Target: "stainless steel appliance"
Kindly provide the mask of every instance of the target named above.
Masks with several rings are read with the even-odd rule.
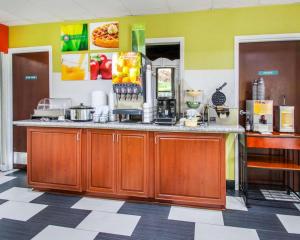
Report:
[[[294,124],[295,107],[293,106],[289,106],[283,105],[285,106],[281,106],[275,107],[275,129],[279,132],[295,132],[295,122]]]
[[[115,95],[115,107],[113,110],[113,114],[117,114],[119,117],[119,121],[142,121],[143,115],[143,106],[146,101],[147,89],[146,90],[147,81],[151,81],[151,75],[146,73],[151,72],[151,64],[149,60],[142,54],[138,52],[120,52],[113,55],[112,65],[113,83],[113,91]],[[150,79],[147,79],[147,76],[150,76]],[[152,106],[152,102],[150,105]]]
[[[176,99],[169,99],[165,98],[167,99],[158,99],[157,104],[157,117],[155,122],[156,124],[165,125],[172,125],[176,124]]]
[[[85,106],[82,102],[80,105],[76,106],[70,108],[70,120],[75,121],[91,121],[93,118],[94,108],[89,106]]]
[[[156,84],[157,106],[157,111],[155,123],[157,124],[166,125],[172,125],[176,124],[177,119],[176,116],[176,110],[175,87],[175,77],[174,79],[175,68],[169,67],[159,67],[156,71]]]
[[[249,115],[250,130],[254,131],[268,133],[273,132],[273,101],[271,100],[247,100],[246,103],[246,110]]]

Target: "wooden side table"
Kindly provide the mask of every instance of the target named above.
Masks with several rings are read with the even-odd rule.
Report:
[[[273,132],[272,134],[262,134],[251,132],[246,132],[245,134],[239,136],[239,142],[240,154],[239,158],[240,162],[240,188],[244,193],[246,205],[248,202],[248,168],[259,169],[263,169],[284,171],[288,174],[286,188],[287,186],[287,194],[290,194],[291,190],[293,192],[300,198],[299,194],[294,191],[290,186],[290,178],[289,174],[292,172],[300,172],[300,168],[299,159],[296,163],[295,161],[292,162],[287,159],[277,158],[271,155],[256,156],[252,156],[248,155],[248,148],[263,149],[268,149],[291,150],[300,150],[300,134],[294,134]]]

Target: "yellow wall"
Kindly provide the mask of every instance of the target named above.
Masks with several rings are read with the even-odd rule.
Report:
[[[226,179],[229,180],[234,180],[235,176],[235,142],[236,134],[228,134],[226,138],[226,157],[225,155],[226,163]]]
[[[234,36],[239,35],[267,34],[300,32],[300,4],[293,4],[291,5],[283,5],[263,7],[200,11],[189,13],[182,13],[158,15],[138,16],[126,17],[110,19],[102,19],[99,21],[116,20],[120,21],[120,50],[126,51],[130,49],[130,29],[132,24],[137,23],[142,23],[146,25],[146,38],[171,37],[185,37],[185,69],[233,69],[234,54],[233,50],[234,44]],[[60,25],[63,23],[53,23],[49,24],[42,24],[22,26],[10,27],[9,32],[9,48],[45,45],[52,45],[53,49],[53,68],[55,72],[60,72]],[[226,143],[227,173],[227,179],[234,179],[234,134],[228,136]],[[93,22],[91,21],[80,21],[83,22]]]
[[[120,49],[125,51],[130,49],[130,25],[136,23],[142,23],[146,24],[146,38],[165,37],[185,37],[185,69],[228,69],[233,68],[233,56],[234,36],[239,35],[264,34],[285,33],[300,32],[300,4],[292,4],[290,5],[282,5],[262,7],[200,11],[189,13],[183,13],[125,17],[112,19],[120,21]],[[44,45],[53,45],[53,57],[54,71],[60,71],[60,27],[61,23],[53,23],[51,24],[42,24],[22,26],[10,27],[10,31],[9,48]],[[110,19],[100,19],[105,21]]]

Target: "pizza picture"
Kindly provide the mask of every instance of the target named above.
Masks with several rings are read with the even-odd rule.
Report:
[[[90,24],[90,35],[91,33],[90,42],[90,49],[92,50],[109,48],[107,49],[114,49],[119,48],[119,23],[117,22],[106,22],[104,23],[94,23]]]

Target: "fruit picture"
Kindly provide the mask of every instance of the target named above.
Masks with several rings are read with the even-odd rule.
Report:
[[[88,25],[86,24],[75,24],[71,25],[62,25],[61,28],[61,50],[62,52],[75,51],[81,51],[88,50]]]
[[[61,69],[62,75],[61,79],[65,81],[78,80],[88,80],[88,54],[63,54],[61,59],[62,63],[61,68],[62,66],[62,71]]]
[[[136,84],[141,85],[141,78],[140,74],[141,66],[141,54],[137,52],[128,52],[124,53],[120,52],[122,53],[115,53],[113,56],[113,84],[118,84],[125,83]]]
[[[112,78],[112,53],[92,53],[90,56],[90,80],[111,80]]]

